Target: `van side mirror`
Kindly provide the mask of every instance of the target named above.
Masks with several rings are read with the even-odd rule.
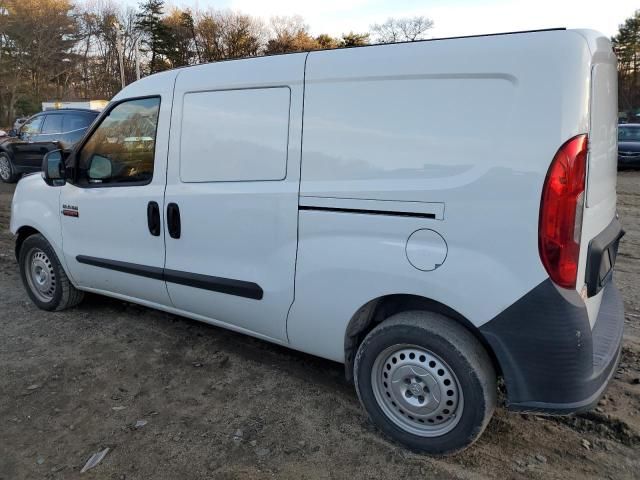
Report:
[[[51,186],[63,186],[66,182],[66,171],[64,161],[64,156],[62,150],[54,150],[45,154],[42,164],[42,176],[46,183]]]
[[[111,160],[107,157],[96,154],[92,156],[88,170],[89,183],[101,183],[109,180],[112,176],[112,172],[113,168]]]
[[[13,129],[10,129],[7,133],[8,136],[11,137],[16,137],[17,135],[17,130]]]

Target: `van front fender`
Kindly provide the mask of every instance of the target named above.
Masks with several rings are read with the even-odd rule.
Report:
[[[62,249],[62,237],[59,202],[61,192],[60,187],[52,187],[46,184],[40,175],[34,174],[23,177],[18,183],[13,197],[11,209],[10,231],[16,236],[16,256],[20,245],[27,236],[34,233],[40,233],[50,243],[64,268],[68,272]]]

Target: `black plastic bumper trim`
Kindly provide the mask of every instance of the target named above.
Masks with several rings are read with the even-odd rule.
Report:
[[[264,294],[263,289],[256,283],[238,280],[167,269],[107,259],[78,255],[75,259],[80,263],[144,277],[216,292],[258,300],[262,299]]]
[[[612,221],[603,231],[590,241],[588,249],[586,275],[587,293],[590,298],[597,294],[609,280],[613,272],[620,239],[624,236],[625,233],[618,219],[614,218]]]
[[[510,410],[524,412],[538,412],[553,415],[565,415],[583,412],[591,410],[596,407],[602,395],[608,386],[611,379],[617,370],[617,366],[620,360],[622,350],[620,345],[614,360],[610,365],[609,374],[598,390],[589,397],[580,401],[568,403],[534,402],[510,403],[508,406]]]
[[[507,404],[509,408],[520,411],[542,412],[552,414],[567,414],[592,408],[606,387],[619,361],[624,322],[624,308],[622,299],[613,281],[608,282],[602,292],[602,299],[599,313],[592,331],[584,302],[575,291],[561,291],[548,279],[479,329],[493,350],[503,374],[507,391]]]

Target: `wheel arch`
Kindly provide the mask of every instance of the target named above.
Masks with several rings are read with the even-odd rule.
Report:
[[[12,152],[7,147],[7,145],[0,145],[0,153],[4,153],[8,155],[12,161]]]
[[[369,332],[377,325],[394,314],[406,311],[419,310],[432,312],[441,314],[461,325],[470,332],[478,339],[487,352],[497,373],[501,375],[500,365],[493,350],[478,328],[465,317],[455,310],[445,304],[429,298],[410,294],[393,294],[379,297],[371,300],[357,310],[350,320],[345,331],[344,344],[345,374],[348,381],[352,382],[355,356],[359,345]]]
[[[23,225],[18,229],[16,233],[15,247],[15,254],[16,260],[19,260],[20,251],[23,244],[26,239],[31,236],[36,234],[40,234],[44,236],[40,231],[33,227],[28,225]]]

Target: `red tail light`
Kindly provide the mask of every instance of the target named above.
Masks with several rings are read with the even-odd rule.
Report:
[[[564,288],[575,288],[578,268],[585,186],[586,162],[588,146],[588,138],[586,134],[576,136],[568,141],[558,150],[548,171],[543,189],[540,212],[539,229],[539,251],[542,262],[550,277],[555,283]]]

